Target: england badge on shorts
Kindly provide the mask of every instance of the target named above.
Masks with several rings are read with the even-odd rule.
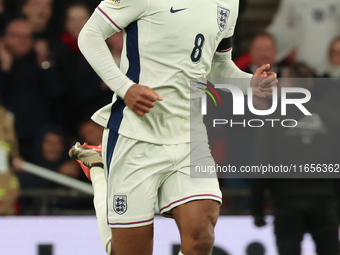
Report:
[[[223,32],[227,26],[227,22],[229,17],[230,11],[230,10],[220,7],[217,7],[218,9],[218,14],[217,19],[219,20],[217,20],[220,31]]]
[[[117,214],[121,215],[125,213],[127,209],[127,196],[125,195],[114,195],[114,210]]]

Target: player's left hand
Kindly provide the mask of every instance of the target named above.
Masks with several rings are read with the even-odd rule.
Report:
[[[278,84],[277,75],[275,72],[268,71],[270,70],[270,64],[265,64],[258,68],[254,74],[251,80],[251,86],[253,91],[253,95],[257,96],[261,98],[271,98],[272,96],[272,91],[273,87],[277,87]]]

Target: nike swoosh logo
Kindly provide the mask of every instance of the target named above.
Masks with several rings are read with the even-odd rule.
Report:
[[[172,6],[170,10],[171,13],[175,13],[181,11],[188,9],[186,8],[174,10]]]

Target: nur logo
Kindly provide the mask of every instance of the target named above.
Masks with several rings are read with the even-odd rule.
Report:
[[[286,115],[286,109],[288,104],[294,104],[305,115],[313,115],[302,105],[308,102],[311,98],[311,92],[304,88],[292,87],[281,87],[281,115]],[[229,91],[232,95],[233,101],[233,115],[245,115],[245,105],[244,100],[245,100],[243,92],[240,88],[234,85],[228,84],[216,84],[215,87],[221,89]],[[250,112],[256,115],[263,116],[272,114],[277,109],[278,103],[278,89],[275,87],[273,88],[272,105],[270,109],[263,110],[259,110],[254,107],[253,102],[253,92],[251,87],[249,87],[247,93],[248,94],[247,101],[248,108]],[[197,86],[197,88],[206,92],[206,94],[201,95],[201,111],[202,115],[207,115],[207,93],[212,99],[217,107],[217,103],[212,93],[206,89]],[[222,102],[220,96],[213,87],[207,84],[199,82],[195,82],[205,86],[215,93],[220,103],[222,107]],[[287,98],[287,95],[293,93],[300,93],[306,96],[302,98]]]
[[[205,86],[211,90],[217,97],[222,107],[222,102],[220,97],[216,90],[211,86],[207,84],[200,82],[195,82],[197,83]],[[206,92],[213,100],[215,104],[216,107],[217,105],[217,103],[214,97],[211,92],[206,89],[200,88],[202,87],[197,87],[197,88]],[[204,100],[206,103],[206,97],[207,96],[203,95],[202,100]]]

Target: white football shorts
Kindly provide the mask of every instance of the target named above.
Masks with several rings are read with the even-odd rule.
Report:
[[[111,228],[129,228],[148,225],[153,223],[155,207],[157,199],[161,215],[168,217],[172,217],[171,210],[177,206],[195,200],[210,199],[222,203],[221,194],[217,178],[190,178],[190,164],[203,166],[204,165],[210,166],[215,164],[210,152],[209,146],[206,142],[202,142],[194,147],[199,149],[205,153],[199,153],[194,162],[190,162],[190,143],[167,145],[149,143],[125,137],[120,135],[114,131],[105,128],[103,136],[103,151],[102,153],[108,185],[107,203],[108,209],[108,223]]]

